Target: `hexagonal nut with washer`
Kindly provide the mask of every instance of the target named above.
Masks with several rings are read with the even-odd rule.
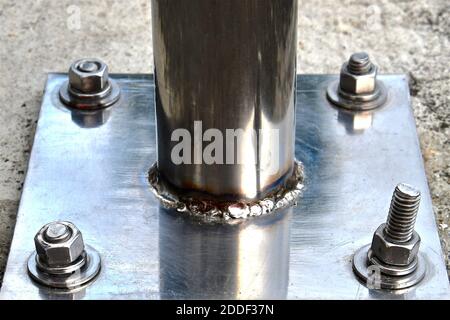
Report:
[[[406,266],[413,262],[417,255],[419,250],[420,244],[420,237],[417,232],[414,232],[411,239],[409,241],[402,243],[394,243],[388,240],[384,232],[385,224],[381,224],[375,232],[373,238],[372,242],[371,249],[373,253],[381,262],[392,265],[397,266]]]
[[[69,231],[69,236],[62,241],[56,242],[47,241],[45,234],[50,224],[45,225],[37,234],[34,239],[35,243],[36,251],[41,261],[49,266],[61,266],[68,265],[76,261],[81,256],[85,249],[83,238],[81,233],[71,222],[59,222],[67,227]]]
[[[369,94],[374,92],[376,88],[376,79],[378,70],[376,66],[372,65],[368,73],[364,74],[352,74],[348,69],[348,63],[345,63],[342,68],[340,76],[340,89],[345,92],[351,94],[356,95],[360,95]]]
[[[70,88],[79,92],[88,94],[101,92],[107,90],[109,86],[109,81],[108,66],[103,62],[97,59],[82,59],[72,64],[69,70],[69,78]]]

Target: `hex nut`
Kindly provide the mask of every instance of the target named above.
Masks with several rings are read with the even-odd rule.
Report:
[[[417,256],[419,250],[420,244],[420,237],[417,232],[414,232],[411,239],[407,242],[403,243],[394,243],[388,240],[384,232],[385,224],[381,224],[375,232],[373,238],[372,242],[371,249],[373,253],[381,262],[392,265],[399,266],[405,266],[410,264]]]
[[[103,62],[97,59],[84,59],[76,62],[72,64],[69,70],[69,83],[71,89],[85,94],[96,93],[101,92],[108,89],[109,85],[108,76],[109,78],[108,70],[108,66]],[[94,65],[94,69],[84,69],[81,67],[87,63]]]
[[[358,95],[369,94],[374,92],[376,88],[376,78],[378,70],[376,66],[372,65],[370,70],[368,73],[359,75],[353,74],[348,70],[348,63],[345,63],[342,68],[340,76],[340,89],[345,92],[351,94]]]
[[[45,225],[36,235],[34,240],[37,254],[41,261],[49,266],[63,266],[68,265],[76,261],[81,256],[85,249],[83,238],[81,232],[71,222],[58,222],[66,225],[69,229],[70,235],[68,239],[61,242],[57,242],[53,243],[46,240],[45,233],[50,224]]]

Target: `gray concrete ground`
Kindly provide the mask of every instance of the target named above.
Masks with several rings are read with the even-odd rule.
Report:
[[[81,57],[99,57],[109,64],[112,72],[125,72],[148,73],[153,70],[151,36],[150,0],[115,1],[111,0],[20,0],[0,0],[0,237],[0,276],[1,280],[14,227],[16,214],[26,170],[47,72],[66,71],[71,61]],[[436,212],[445,241],[449,222],[450,196],[450,151],[449,146],[450,126],[450,2],[446,0],[300,0],[299,19],[299,73],[338,73],[340,65],[353,51],[367,50],[386,73],[408,73],[411,78],[411,92],[423,154]]]

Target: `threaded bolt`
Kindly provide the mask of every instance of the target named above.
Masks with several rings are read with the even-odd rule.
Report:
[[[394,242],[398,242],[401,243],[409,241],[412,237],[420,203],[421,196],[420,191],[407,184],[402,183],[396,186],[391,202],[389,213],[386,224],[385,231],[386,236]]]
[[[78,70],[87,73],[97,72],[101,66],[97,63],[92,61],[84,61],[78,66]]]
[[[44,234],[44,238],[51,243],[55,243],[62,242],[68,239],[70,235],[70,231],[68,227],[64,224],[59,222],[55,222],[50,224]]]
[[[353,53],[349,60],[347,68],[352,74],[359,75],[367,74],[371,69],[372,68],[372,64],[370,60],[369,55],[365,52],[363,52]]]

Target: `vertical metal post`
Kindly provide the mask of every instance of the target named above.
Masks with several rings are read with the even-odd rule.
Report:
[[[295,125],[295,99],[297,0],[192,0],[186,1],[152,0],[153,32],[157,97],[156,106],[158,146],[158,168],[162,176],[174,186],[180,189],[223,199],[254,199],[265,195],[284,182],[291,173],[294,165]],[[178,150],[184,133],[189,134],[190,140],[183,141],[191,146],[191,150]],[[174,155],[180,157],[183,161],[174,161]]]
[[[250,223],[244,223],[236,225],[210,224],[200,224],[192,219],[160,209],[159,222],[159,243],[160,293],[162,299],[286,299],[289,284],[290,231],[292,212],[292,207],[281,211],[277,214],[254,220]]]

